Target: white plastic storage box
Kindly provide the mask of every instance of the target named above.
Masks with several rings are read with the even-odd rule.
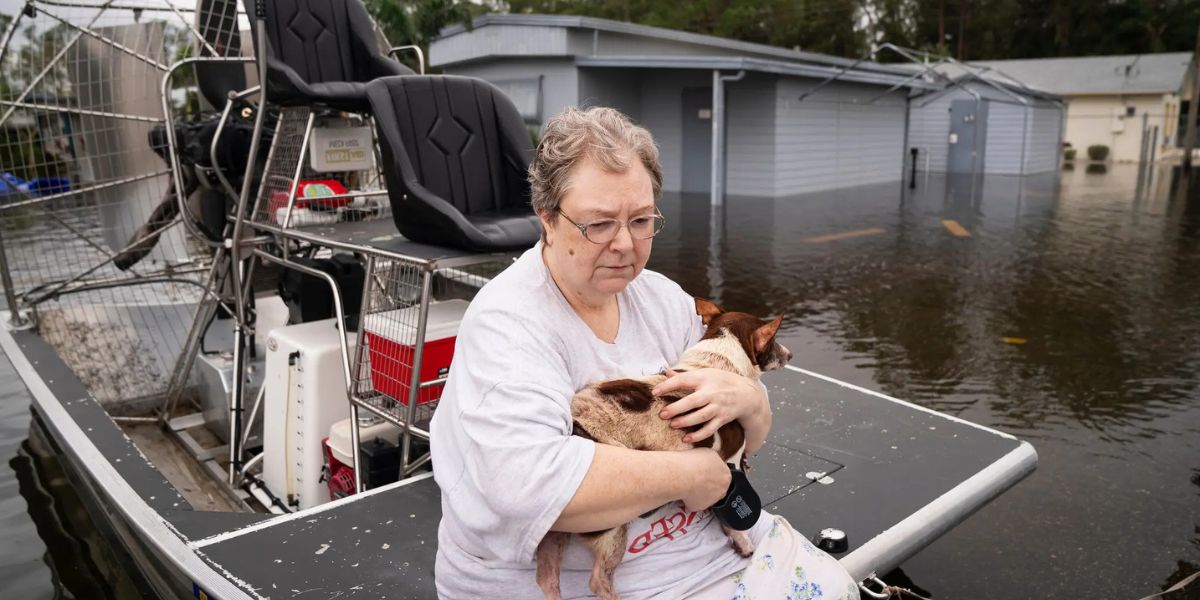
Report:
[[[323,442],[333,424],[350,416],[349,404],[339,341],[340,332],[335,326],[335,318],[276,328],[268,337],[263,412],[263,481],[272,493],[291,508],[306,509],[329,501],[329,489],[321,480],[324,457]],[[355,336],[348,337],[349,352],[353,358]]]

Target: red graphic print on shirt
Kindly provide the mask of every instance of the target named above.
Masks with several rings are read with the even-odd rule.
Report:
[[[628,553],[635,554],[643,551],[652,544],[662,539],[672,541],[686,534],[689,527],[703,525],[705,519],[701,517],[708,511],[688,511],[684,504],[679,504],[678,512],[651,522],[648,530],[634,538],[628,549]]]

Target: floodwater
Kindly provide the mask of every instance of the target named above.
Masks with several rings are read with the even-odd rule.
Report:
[[[1200,197],[1171,198],[1171,171],[1163,170],[1139,193],[1136,166],[1117,166],[1105,175],[1070,170],[1060,177],[989,177],[980,182],[918,177],[916,190],[890,185],[773,201],[732,201],[714,215],[703,198],[672,199],[664,205],[669,229],[656,240],[652,264],[691,291],[738,310],[786,316],[784,343],[795,353],[794,364],[1016,435],[1034,444],[1041,460],[1035,473],[904,565],[903,570],[915,583],[940,598],[1142,598],[1200,569]],[[1167,598],[1200,598],[1199,581],[1190,592]]]
[[[776,200],[729,198],[724,210],[712,211],[705,197],[667,197],[662,204],[669,228],[656,241],[651,264],[693,292],[742,311],[786,315],[784,341],[795,354],[795,364],[1017,435],[1033,444],[1041,457],[1037,472],[902,566],[907,577],[937,598],[1142,598],[1200,569],[1200,194],[1190,200],[1171,193],[1171,171],[1157,171],[1148,185],[1138,187],[1136,166],[1114,166],[1108,173],[1064,172],[1061,177],[954,179],[918,176],[916,190],[894,184]],[[0,448],[10,467],[0,471],[0,587],[8,598],[123,597],[134,586],[95,555],[96,541],[54,462],[30,457],[28,398],[8,365],[0,365]],[[1200,584],[1168,598],[1200,598]]]

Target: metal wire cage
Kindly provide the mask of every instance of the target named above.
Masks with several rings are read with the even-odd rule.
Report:
[[[449,370],[458,328],[468,303],[486,282],[510,263],[512,259],[500,258],[463,268],[428,270],[422,265],[392,258],[369,257],[358,345],[354,359],[352,401],[361,407],[405,429],[402,445],[402,476],[407,476],[428,461],[428,455],[411,459],[409,437],[428,440],[428,424],[438,404]]]
[[[373,125],[367,116],[340,113],[318,112],[306,107],[283,108],[268,157],[265,174],[254,207],[252,221],[257,225],[279,230],[390,218],[391,212],[379,165],[379,151],[373,135]]]
[[[207,294],[208,249],[186,235],[160,133],[165,125],[160,84],[174,59],[195,54],[203,38],[196,32],[194,6],[167,1],[46,1],[28,1],[19,13],[0,16],[5,35],[0,45],[0,255],[7,262],[6,296],[18,319],[33,312],[41,332],[102,404],[160,395],[168,387],[198,302]],[[196,102],[196,93],[185,90],[173,101],[182,106]]]

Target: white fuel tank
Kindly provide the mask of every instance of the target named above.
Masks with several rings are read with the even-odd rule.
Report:
[[[272,493],[292,509],[305,509],[330,501],[328,486],[320,481],[323,462],[323,440],[335,422],[349,417],[350,413],[339,343],[340,332],[334,326],[335,318],[278,328],[271,332],[267,341],[263,433],[264,450],[263,465],[263,481]],[[356,336],[352,332],[347,340],[352,360]]]

